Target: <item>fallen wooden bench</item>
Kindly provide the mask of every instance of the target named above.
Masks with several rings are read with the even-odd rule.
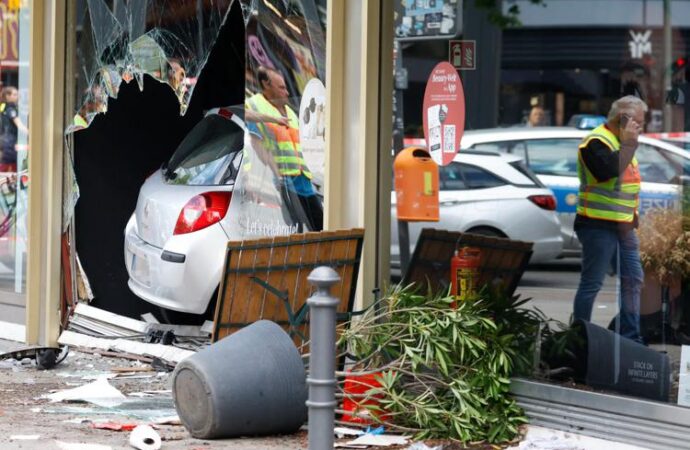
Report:
[[[526,268],[532,253],[533,243],[475,234],[432,229],[423,229],[417,242],[406,272],[403,277],[403,286],[415,282],[424,289],[428,285],[434,293],[443,294],[448,293],[450,276],[450,261],[456,248],[467,246],[481,249],[478,286],[490,286],[499,293],[508,296],[513,294]]]
[[[330,293],[341,300],[337,310],[342,320],[352,311],[361,257],[364,229],[347,230],[315,232],[249,240],[228,242],[226,257],[215,316],[212,340],[214,342],[256,321],[264,319],[276,322],[292,335],[299,349],[308,339],[307,300],[316,289],[306,280],[312,270],[319,266],[331,266],[341,278]]]

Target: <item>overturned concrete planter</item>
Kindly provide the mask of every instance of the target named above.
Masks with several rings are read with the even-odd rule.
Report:
[[[257,435],[283,434],[297,431],[307,418],[306,401],[307,397],[306,374],[301,357],[289,335],[278,325],[270,321],[262,320],[242,329],[179,363],[173,374],[173,393],[176,410],[183,424],[194,437],[203,439]]]
[[[616,334],[611,331],[585,321],[576,321],[574,325],[586,342],[587,354],[587,367],[585,381],[587,385],[611,390],[630,395],[661,401],[668,401],[670,386],[670,378],[671,374],[669,356]]]

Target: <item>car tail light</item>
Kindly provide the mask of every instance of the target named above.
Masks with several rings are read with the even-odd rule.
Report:
[[[557,203],[555,197],[551,195],[534,195],[527,198],[539,207],[543,209],[552,211],[556,209]]]
[[[205,228],[218,222],[224,218],[228,209],[231,197],[231,192],[208,192],[196,196],[189,200],[180,213],[174,231],[174,235],[184,234],[194,232]]]

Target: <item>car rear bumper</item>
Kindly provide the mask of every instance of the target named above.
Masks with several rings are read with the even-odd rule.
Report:
[[[563,249],[563,239],[559,236],[549,239],[543,239],[533,242],[533,252],[529,262],[531,264],[549,262],[551,262],[561,256]]]
[[[152,246],[141,239],[138,235],[134,218],[131,218],[125,230],[125,262],[129,277],[128,286],[133,293],[144,300],[160,307],[177,311],[198,314],[204,313],[220,280],[227,238],[221,227],[217,224],[197,232],[171,237],[163,249]]]

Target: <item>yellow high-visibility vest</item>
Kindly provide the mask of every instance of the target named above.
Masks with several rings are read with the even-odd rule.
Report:
[[[296,176],[302,174],[309,179],[313,178],[302,155],[299,135],[299,121],[297,115],[286,105],[287,116],[289,123],[289,127],[274,123],[256,123],[263,138],[263,146],[270,150],[278,167],[280,176]],[[282,117],[280,113],[260,92],[248,99],[245,106],[255,112],[275,117]]]
[[[636,158],[634,157],[621,176],[612,178],[605,181],[598,181],[583,162],[583,152],[588,151],[587,146],[591,140],[597,139],[613,151],[620,151],[620,143],[617,137],[604,125],[600,125],[584,138],[578,149],[578,155],[577,168],[580,184],[577,213],[582,216],[591,218],[624,223],[632,223],[634,219],[639,203],[639,195],[641,179]]]

